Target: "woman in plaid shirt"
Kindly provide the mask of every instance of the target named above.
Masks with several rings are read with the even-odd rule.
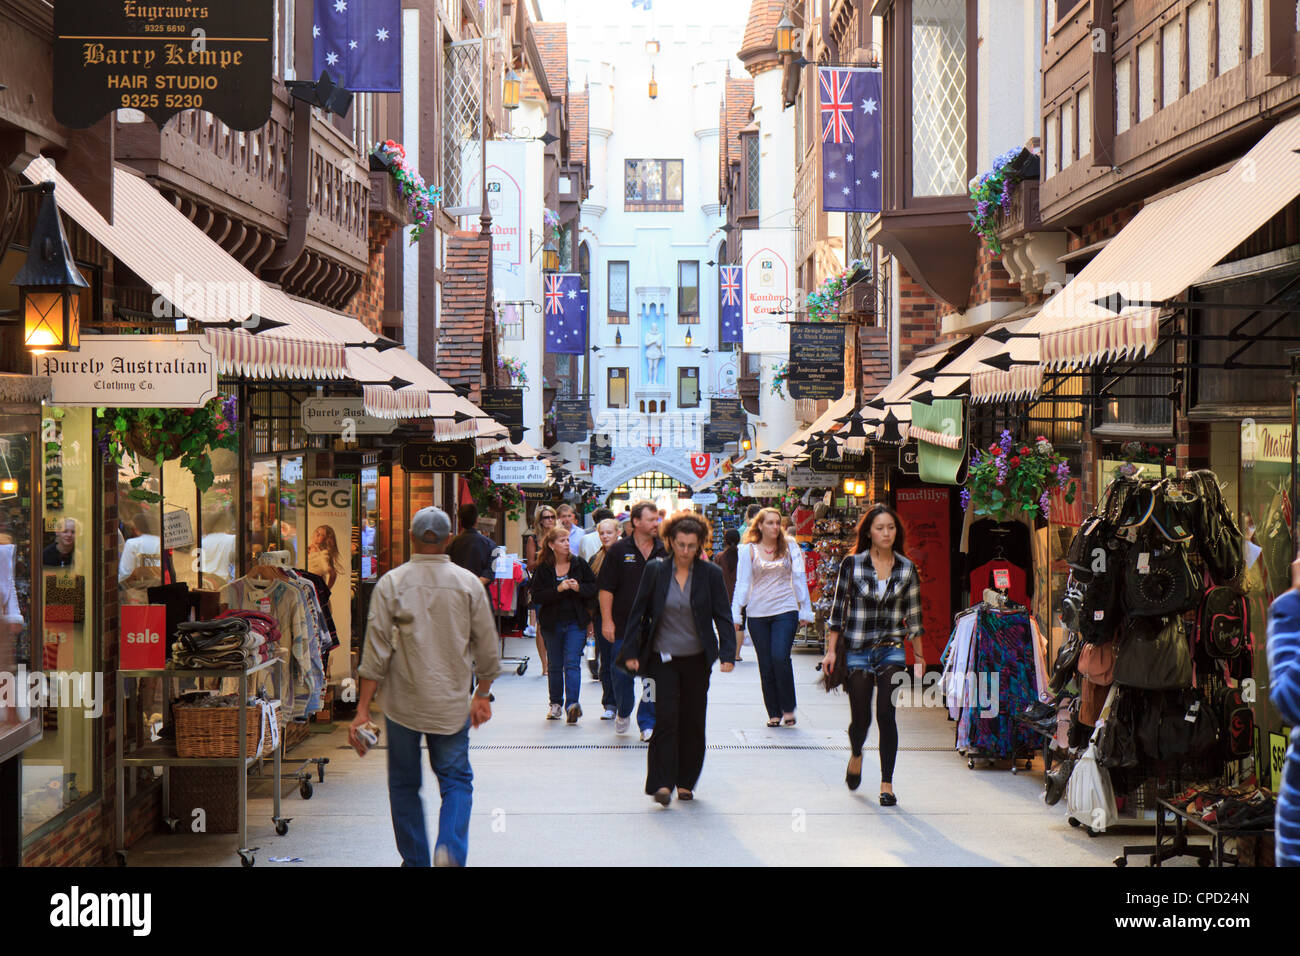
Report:
[[[847,685],[851,714],[849,733],[852,753],[845,779],[850,790],[856,790],[861,782],[862,748],[871,724],[871,698],[875,697],[881,767],[880,805],[893,807],[897,802],[891,782],[899,744],[893,693],[906,666],[904,640],[913,641],[915,678],[919,681],[925,669],[921,636],[923,632],[919,580],[915,567],[902,553],[905,547],[904,529],[894,510],[878,503],[858,522],[855,549],[841,562],[827,628],[827,652],[821,669],[826,676],[835,672],[837,642],[842,631],[845,639]]]

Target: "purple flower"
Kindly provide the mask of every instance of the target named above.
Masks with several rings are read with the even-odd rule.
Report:
[[[232,395],[223,400],[221,407],[223,417],[232,428],[238,424],[238,401],[236,396]]]
[[[962,510],[964,511],[968,509],[970,501],[970,493],[966,488],[962,488],[960,494]]]
[[[999,444],[1003,450],[1004,455],[1010,455],[1014,444],[1011,434],[1009,430],[1004,430],[1000,435]]]
[[[1049,513],[1049,507],[1050,493],[1045,489],[1039,500],[1039,506],[1041,514],[1045,517],[1047,517]]]

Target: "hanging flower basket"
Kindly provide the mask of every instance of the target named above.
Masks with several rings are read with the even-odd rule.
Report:
[[[999,210],[1009,212],[1013,187],[1017,184],[1028,179],[1036,179],[1039,174],[1038,156],[1026,148],[1016,147],[1003,153],[995,159],[991,170],[973,179],[969,187],[969,194],[976,207],[975,212],[971,214],[972,230],[982,237],[994,254],[1001,256],[1002,249],[996,231],[996,217]]]
[[[809,294],[805,300],[810,321],[823,321],[832,320],[838,317],[841,298],[851,285],[868,277],[870,274],[863,260],[855,259],[849,263],[847,267],[836,274],[828,277],[815,291]]]
[[[1032,445],[1016,443],[1009,431],[1003,431],[998,442],[985,450],[976,450],[972,455],[967,482],[961,494],[963,508],[974,507],[976,515],[994,518],[999,521],[1017,520],[1022,513],[1031,517],[1049,517],[1050,488],[1054,485],[1065,490],[1065,503],[1073,503],[1076,486],[1070,483],[1070,469],[1064,458],[1056,453],[1046,437],[1038,436]]]
[[[779,362],[772,365],[773,375],[769,388],[772,395],[780,397],[785,393],[786,385],[790,372],[790,366],[788,362]]]
[[[191,472],[197,490],[201,493],[208,491],[216,480],[211,461],[211,450],[217,449],[238,450],[238,431],[237,398],[215,398],[200,408],[96,408],[96,417],[104,431],[99,450],[120,467],[127,465],[130,457],[157,462],[179,459],[182,467]],[[163,497],[142,487],[151,476],[142,472],[131,479],[129,497],[157,504]]]
[[[407,203],[413,222],[410,243],[414,245],[422,236],[425,228],[433,222],[436,209],[442,199],[441,188],[428,186],[416,168],[407,163],[404,147],[391,139],[375,145],[371,154],[371,168],[379,167],[387,170],[393,178],[402,197]]]

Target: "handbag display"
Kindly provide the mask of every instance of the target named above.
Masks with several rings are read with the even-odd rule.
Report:
[[[1177,616],[1162,620],[1158,618],[1130,618],[1116,645],[1114,672],[1114,683],[1128,687],[1157,690],[1190,687],[1193,677],[1193,670],[1185,623]]]
[[[1200,692],[1191,688],[1145,695],[1145,706],[1141,709],[1135,732],[1139,749],[1151,760],[1165,761],[1207,754],[1217,747],[1219,740],[1219,722],[1213,708]]]
[[[1247,648],[1249,641],[1249,609],[1245,597],[1232,588],[1212,585],[1205,590],[1198,611],[1198,635],[1205,654],[1210,658],[1218,660],[1229,660],[1235,658]]]
[[[1077,667],[1078,673],[1092,683],[1102,688],[1109,687],[1114,678],[1115,647],[1112,642],[1101,644],[1086,643],[1080,651]]]
[[[1197,605],[1201,589],[1200,579],[1191,566],[1185,545],[1168,542],[1152,524],[1128,550],[1124,563],[1124,605],[1129,615],[1155,617],[1183,613]]]
[[[1093,574],[1072,569],[1068,578],[1060,612],[1061,621],[1067,629],[1081,635],[1084,641],[1094,644],[1106,643],[1112,639],[1121,616],[1121,606],[1118,576],[1112,573]]]
[[[1133,694],[1121,688],[1115,688],[1115,695],[1111,702],[1111,708],[1104,723],[1099,729],[1097,740],[1097,758],[1100,765],[1108,769],[1117,769],[1131,767],[1138,765],[1137,746],[1134,734],[1135,709],[1133,705]]]
[[[1077,633],[1070,633],[1058,650],[1052,671],[1049,687],[1053,694],[1059,695],[1074,677],[1077,671],[1077,661],[1084,642]]]
[[[1219,722],[1223,754],[1229,759],[1237,759],[1249,756],[1254,752],[1255,726],[1254,714],[1250,705],[1245,702],[1240,688],[1224,687],[1215,697],[1215,715]]]
[[[1098,763],[1096,743],[1091,741],[1070,772],[1066,790],[1067,817],[1094,832],[1103,831],[1118,822],[1119,818],[1113,787],[1107,770]]]

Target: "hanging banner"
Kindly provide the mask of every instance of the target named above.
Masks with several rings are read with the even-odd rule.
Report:
[[[487,199],[492,218],[493,251],[492,258],[494,295],[500,300],[518,302],[527,298],[525,275],[529,260],[524,206],[527,168],[528,141],[493,141],[487,143]],[[471,195],[481,187],[477,168],[470,178],[467,192]]]
[[[822,148],[822,210],[830,212],[856,212],[873,213],[881,211],[882,76],[879,68],[818,67],[818,86]]]
[[[703,479],[709,471],[711,457],[710,453],[696,453],[689,456],[691,468],[697,479]]]
[[[157,336],[123,335],[95,335],[82,337],[80,349],[75,352],[48,352],[33,357],[33,374],[49,378],[51,383],[51,404],[64,406],[194,408],[201,406],[217,395],[217,372],[214,352],[206,337],[183,335]]]
[[[509,427],[524,425],[523,400],[523,388],[485,388],[481,390],[480,408],[499,424]]]
[[[353,547],[359,551],[360,537],[353,544],[353,482],[349,479],[307,479],[306,484],[307,571],[323,578],[330,591],[330,606],[340,645],[330,653],[328,681],[333,685],[353,676],[351,670]]]
[[[743,298],[744,303],[743,350],[747,353],[787,354],[789,349],[788,317],[785,313],[795,310],[794,257],[793,246],[795,231],[787,229],[742,230]]]
[[[582,442],[588,437],[588,415],[589,407],[586,401],[578,399],[556,399],[555,404],[556,442]]]
[[[719,270],[719,288],[721,319],[720,341],[724,344],[742,342],[743,318],[743,267],[736,265],[720,265]]]
[[[908,437],[918,442],[919,458],[919,476],[925,483],[952,485],[958,483],[957,478],[967,453],[963,420],[963,402],[959,399],[936,399],[929,405],[913,401],[911,405],[912,421]]]
[[[201,109],[211,113],[233,130],[252,131],[264,126],[271,117],[275,5],[261,0],[233,0],[196,4],[160,4],[98,0],[60,0],[54,6],[53,108],[56,119],[65,126],[84,130],[118,109],[138,110],[160,127],[181,110]]]
[[[788,374],[786,386],[791,398],[815,400],[820,399],[837,400],[843,395],[846,357],[845,326],[809,322],[789,325],[790,342]]]
[[[900,488],[895,491],[895,508],[905,529],[909,557],[915,565],[920,579],[925,656],[927,663],[939,661],[952,628],[951,603],[951,536],[949,516],[949,490],[945,488]],[[909,641],[907,647],[909,666],[912,655]]]
[[[496,461],[490,465],[489,474],[490,480],[495,484],[544,485],[549,477],[546,462],[537,459],[532,460]]]

